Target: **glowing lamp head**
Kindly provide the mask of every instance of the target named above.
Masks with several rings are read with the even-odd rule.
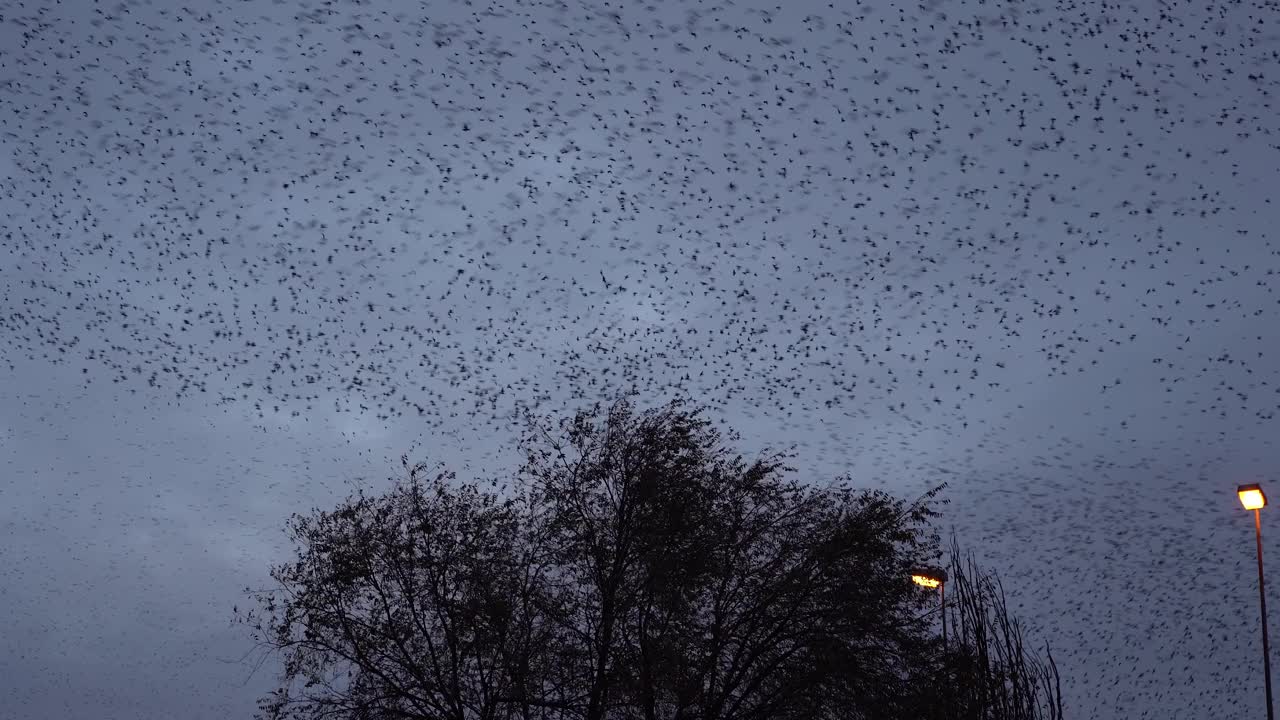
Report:
[[[916,569],[911,576],[912,581],[919,585],[928,588],[938,588],[946,579],[946,574],[944,570],[933,568]]]
[[[1237,492],[1239,498],[1243,506],[1247,510],[1255,510],[1266,506],[1266,496],[1258,484],[1239,485]]]

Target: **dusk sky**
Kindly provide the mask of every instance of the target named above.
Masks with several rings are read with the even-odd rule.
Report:
[[[816,483],[843,476],[909,498],[947,481],[941,525],[1000,577],[1032,641],[1053,647],[1071,718],[1259,718],[1264,711],[1253,520],[1236,502],[1236,484],[1280,480],[1280,287],[1278,247],[1280,16],[1264,2],[803,2],[263,1],[198,3],[8,0],[0,5],[0,688],[4,718],[249,718],[277,668],[243,659],[253,641],[230,616],[291,552],[283,527],[290,513],[330,508],[356,488],[388,489],[404,453],[476,480],[513,474],[520,410],[559,415],[632,390],[642,408],[684,395],[739,434],[743,454],[794,447],[797,476]],[[1271,608],[1280,608],[1280,514],[1262,511]]]

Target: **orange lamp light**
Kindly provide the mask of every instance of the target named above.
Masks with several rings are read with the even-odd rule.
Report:
[[[913,571],[911,578],[917,584],[929,588],[936,588],[946,581],[947,577],[944,570],[932,568],[924,568]]]
[[[1265,494],[1257,483],[1238,486],[1237,493],[1239,498],[1243,506],[1246,510],[1253,510],[1265,507],[1267,503]]]

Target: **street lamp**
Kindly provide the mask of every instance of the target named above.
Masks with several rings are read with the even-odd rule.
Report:
[[[940,592],[940,597],[942,617],[942,632],[945,648],[947,645],[947,632],[945,606],[945,584],[947,577],[945,570],[937,568],[922,568],[914,571],[911,577],[914,583],[927,588],[938,588]]]
[[[1260,509],[1266,506],[1266,497],[1258,483],[1238,486],[1237,494],[1245,510],[1253,510],[1255,514],[1255,528],[1257,552],[1262,636],[1264,659],[1264,670],[1268,720],[1274,720],[1269,653],[1269,647],[1263,569],[1261,531],[1260,520]]]

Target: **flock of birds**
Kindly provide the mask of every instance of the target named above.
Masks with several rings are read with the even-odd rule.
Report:
[[[683,394],[723,409],[731,427],[750,421],[799,443],[804,462],[841,464],[852,446],[891,476],[924,444],[956,448],[953,485],[984,491],[1012,480],[970,477],[975,447],[997,456],[1031,443],[1041,468],[1147,468],[1153,457],[1209,459],[1242,434],[1266,432],[1280,404],[1269,331],[1277,318],[1276,254],[1268,235],[1277,178],[1277,18],[1264,2],[1186,0],[1144,4],[1052,2],[607,2],[603,0],[457,0],[420,6],[335,0],[197,4],[15,0],[0,11],[0,356],[5,372],[48,364],[74,368],[82,385],[106,384],[171,402],[239,406],[263,419],[348,413],[443,433],[510,435],[518,410],[577,406],[627,390],[654,399]],[[1131,708],[1194,707],[1224,718],[1215,703],[1232,688],[1181,680],[1134,686]],[[1112,704],[1118,692],[1097,677],[1069,692],[1078,706]],[[1126,679],[1145,661],[1114,656],[1113,675]]]

